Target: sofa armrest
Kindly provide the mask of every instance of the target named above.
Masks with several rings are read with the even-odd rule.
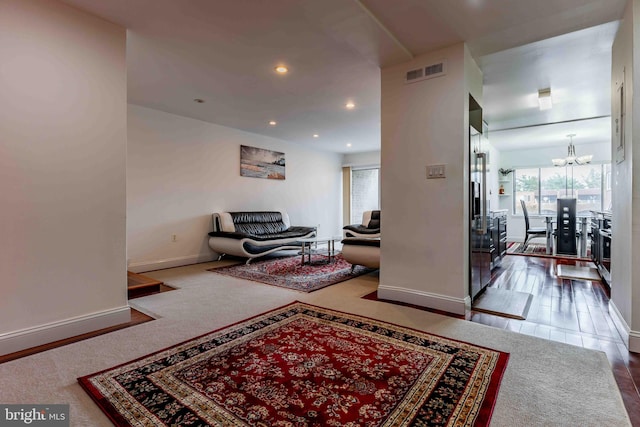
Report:
[[[344,237],[352,237],[375,238],[380,238],[380,228],[369,228],[365,226],[361,225],[348,225],[343,227],[343,233]]]
[[[381,239],[379,238],[365,238],[350,237],[342,239],[341,243],[346,246],[352,245],[359,246],[363,246],[380,247]]]
[[[369,228],[365,226],[359,225],[348,225],[343,227],[344,230],[353,231],[359,234],[367,234],[371,235],[380,233],[380,228]]]

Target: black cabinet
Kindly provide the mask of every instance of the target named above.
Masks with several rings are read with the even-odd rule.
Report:
[[[506,254],[507,250],[507,210],[502,210],[498,211],[491,211],[490,226],[491,245],[494,249],[491,258],[491,267],[492,269],[501,265],[502,260]]]
[[[591,257],[599,272],[603,280],[610,286],[611,268],[611,230],[612,218],[610,212],[602,212],[592,211],[590,229],[591,247]]]

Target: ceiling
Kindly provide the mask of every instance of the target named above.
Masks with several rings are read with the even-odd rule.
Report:
[[[626,0],[537,0],[534,7],[530,0],[246,0],[64,0],[67,3],[128,28],[127,48],[128,96],[131,103],[339,153],[379,150],[380,144],[380,67],[404,62],[420,54],[465,40],[484,73],[486,83],[484,105],[486,119],[493,130],[609,114],[608,84],[602,76],[600,60],[609,54],[617,23],[558,39],[532,43],[617,20],[621,17]],[[556,105],[550,114],[539,114],[531,96],[542,86],[551,87]],[[277,75],[273,68],[282,63],[291,70],[285,75]],[[349,100],[356,105],[351,111],[344,106]]]
[[[484,74],[483,98],[485,119],[489,123],[491,144],[500,150],[516,150],[524,148],[566,145],[569,141],[566,135],[575,133],[574,143],[578,145],[603,142],[611,139],[610,124],[611,48],[619,23],[615,21],[608,23],[507,50],[483,56],[480,61]],[[548,110],[540,110],[537,97],[538,89],[551,88],[552,108]]]

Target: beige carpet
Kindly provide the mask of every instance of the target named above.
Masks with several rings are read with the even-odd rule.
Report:
[[[601,278],[596,268],[585,266],[578,266],[559,264],[557,267],[557,276],[563,278],[583,280],[600,281]]]
[[[495,288],[487,288],[473,304],[472,309],[476,311],[483,312],[500,316],[522,320],[526,319],[531,303],[533,295],[527,293]]]
[[[156,320],[0,365],[0,403],[69,403],[71,407],[71,426],[113,426],[108,419],[78,384],[77,377],[108,368],[291,302],[297,299],[313,304],[366,316],[511,353],[496,403],[491,426],[631,426],[608,361],[604,353],[515,333],[407,307],[364,299],[360,297],[377,289],[378,277],[373,273],[307,294],[210,273],[206,269],[230,263],[224,261],[144,273],[178,289],[174,291],[144,297],[131,301],[131,305],[146,313],[158,316]]]

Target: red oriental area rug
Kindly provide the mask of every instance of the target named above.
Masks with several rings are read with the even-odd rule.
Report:
[[[301,265],[301,260],[300,256],[287,257],[257,261],[248,265],[243,264],[214,268],[208,271],[295,290],[306,292],[310,292],[368,273],[374,270],[361,266],[357,266],[352,270],[352,265],[343,258],[340,253],[328,264],[326,256],[313,254],[310,264]]]
[[[116,425],[121,426],[335,426],[485,426],[489,423],[501,380],[509,354],[359,316],[296,302],[120,366],[78,379],[81,385]]]

